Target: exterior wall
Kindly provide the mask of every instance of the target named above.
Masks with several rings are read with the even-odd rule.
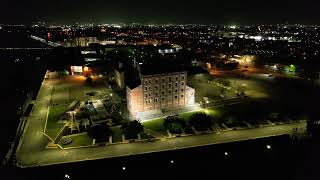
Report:
[[[142,81],[143,99],[143,107],[144,111],[158,109],[162,109],[167,110],[180,108],[185,106],[185,95],[187,76],[187,72],[176,72],[178,73],[160,74],[154,75],[142,76],[141,81]]]
[[[194,105],[195,101],[195,89],[192,88],[188,86],[186,88],[186,95],[185,106],[190,106]]]
[[[114,72],[115,70],[115,76],[116,84],[117,84],[119,88],[124,89],[125,87],[124,76],[124,72],[119,72],[119,71],[115,69]]]
[[[143,111],[143,107],[142,100],[143,99],[142,94],[142,87],[141,85],[131,90],[128,86],[126,89],[127,103],[127,107],[129,111],[132,116],[135,116],[137,112],[139,112]]]

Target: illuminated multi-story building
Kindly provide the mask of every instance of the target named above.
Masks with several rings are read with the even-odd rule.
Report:
[[[140,77],[141,83],[131,87],[127,86],[127,105],[131,116],[139,119],[141,112],[156,110],[171,110],[180,109],[185,107],[194,105],[194,100],[195,90],[192,88],[186,85],[187,79],[187,72],[182,70],[177,69],[173,69],[168,67],[166,69],[160,68],[150,68],[150,66],[142,69],[140,73]]]

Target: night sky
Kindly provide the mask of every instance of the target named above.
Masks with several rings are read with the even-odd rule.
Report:
[[[285,23],[320,24],[320,18],[319,8],[320,4],[317,0],[249,0],[194,0],[190,1],[176,0],[159,0],[155,1],[151,0],[77,0],[1,0],[0,20],[0,24],[6,24],[29,23],[41,21],[52,23],[66,23],[70,24],[79,23],[133,23],[158,24],[171,23],[184,24],[188,23],[209,24],[265,24]]]

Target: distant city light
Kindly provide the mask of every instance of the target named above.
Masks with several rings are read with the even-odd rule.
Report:
[[[122,166],[122,170],[125,171],[126,169],[125,165],[123,168]]]
[[[173,164],[174,162],[175,161],[171,160],[170,163]]]
[[[227,156],[229,155],[228,152],[224,152],[224,155]]]
[[[269,145],[265,146],[268,148],[266,149],[271,149],[271,146]]]
[[[228,27],[231,29],[236,29],[238,27],[234,25],[233,25]]]

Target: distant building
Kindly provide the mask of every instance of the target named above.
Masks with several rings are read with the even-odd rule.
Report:
[[[90,45],[88,44],[95,43],[99,43],[99,42],[96,37],[75,37],[77,38],[73,38],[71,39],[65,40],[64,45],[66,47],[87,47]]]
[[[186,86],[187,78],[187,72],[185,71],[168,67],[164,69],[155,65],[152,68],[150,65],[146,67],[143,67],[140,73],[141,84],[137,84],[134,86],[127,86],[127,102],[128,110],[131,116],[135,118],[139,118],[139,113],[154,110],[171,110],[178,109],[194,105],[195,99],[195,91],[193,88]]]

